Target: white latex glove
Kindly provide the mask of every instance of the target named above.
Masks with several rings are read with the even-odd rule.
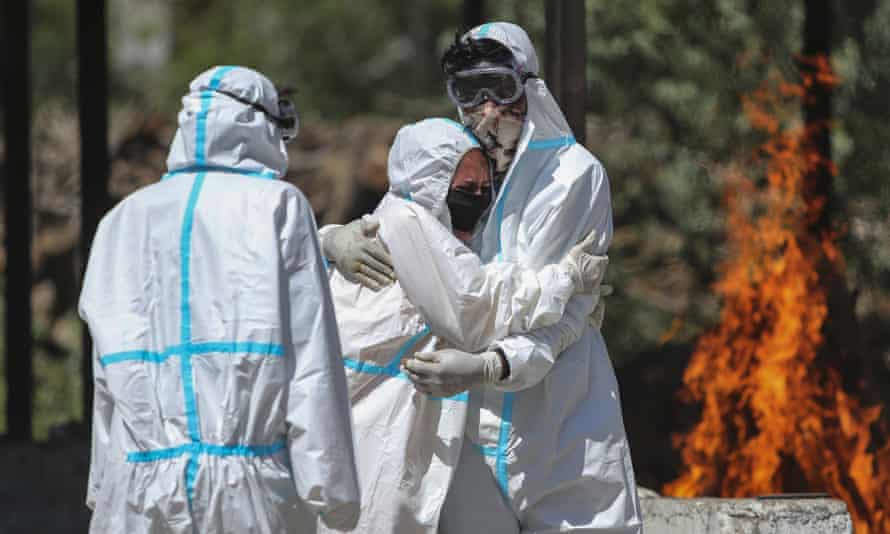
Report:
[[[500,355],[496,352],[491,351],[478,354],[473,354],[453,349],[442,349],[437,351],[416,354],[402,362],[402,368],[419,392],[435,396],[448,397],[458,394],[477,384],[500,382],[504,373],[505,365]]]
[[[608,264],[608,256],[598,255],[593,255],[592,252],[597,234],[592,231],[586,238],[571,248],[559,263],[568,269],[574,283],[576,293],[593,294],[603,280]]]
[[[379,222],[375,217],[367,215],[341,227],[328,230],[322,239],[322,246],[325,257],[334,264],[338,271],[347,279],[376,291],[394,282],[396,278],[389,253],[376,235],[379,228]]]

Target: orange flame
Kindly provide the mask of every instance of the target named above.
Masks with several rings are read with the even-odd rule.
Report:
[[[833,86],[838,82],[826,58],[816,58],[800,83],[790,83],[775,75],[742,102],[751,127],[767,136],[755,157],[754,166],[766,172],[764,186],[736,170],[727,177],[724,199],[728,215],[729,259],[722,264],[715,290],[724,302],[719,325],[700,339],[685,374],[681,400],[702,405],[701,419],[688,434],[673,436],[684,463],[682,475],[664,487],[665,494],[681,497],[704,495],[743,497],[791,491],[825,491],[847,502],[858,534],[890,533],[890,443],[875,443],[888,434],[878,405],[867,407],[851,392],[845,391],[838,364],[825,356],[823,327],[829,317],[826,280],[845,272],[842,260],[831,233],[814,234],[810,224],[821,216],[826,198],[813,197],[806,177],[823,165],[835,170],[810,143],[815,130],[828,125],[803,126],[793,120],[800,103],[816,85]]]

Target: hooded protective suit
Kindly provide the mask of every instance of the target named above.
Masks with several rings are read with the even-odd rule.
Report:
[[[596,296],[577,295],[569,301],[564,316],[557,324],[497,341],[510,363],[510,377],[495,385],[471,389],[466,435],[485,459],[523,532],[581,532],[638,533],[641,529],[641,516],[628,445],[623,424],[618,387],[603,337],[586,319],[596,305]],[[481,235],[481,259],[486,262],[514,262],[533,269],[558,260],[581,237],[595,231],[599,236],[596,254],[605,254],[613,233],[608,178],[600,162],[575,140],[563,115],[542,79],[533,76],[525,82],[528,109],[518,148]],[[473,29],[463,38],[492,39],[508,47],[525,73],[538,74],[537,55],[525,31],[511,23],[488,23]],[[462,501],[453,507],[455,524],[480,525],[490,513],[472,487],[454,488],[448,498]],[[448,505],[442,517],[450,514]]]
[[[138,533],[308,532],[319,514],[329,525],[350,529],[357,520],[359,501],[347,392],[334,313],[310,205],[295,187],[278,179],[287,169],[287,156],[279,129],[262,112],[217,91],[227,91],[276,113],[279,103],[274,86],[262,75],[241,67],[216,67],[195,78],[184,98],[164,180],[131,194],[103,218],[94,241],[80,301],[80,314],[87,323],[94,341],[95,403],[92,456],[87,502],[94,510],[90,531]]]
[[[381,224],[380,236],[391,251],[399,282],[375,292],[344,278],[338,271],[331,269],[331,285],[344,351],[344,358],[352,403],[357,462],[362,493],[361,517],[355,533],[436,533],[440,509],[460,454],[465,425],[467,394],[438,399],[418,393],[400,370],[400,362],[416,352],[441,347],[443,343],[474,351],[505,335],[555,323],[575,289],[565,266],[547,265],[535,273],[504,262],[491,270],[452,235],[446,197],[454,172],[464,154],[479,145],[458,123],[445,119],[429,119],[400,129],[389,155],[390,190],[374,212]]]

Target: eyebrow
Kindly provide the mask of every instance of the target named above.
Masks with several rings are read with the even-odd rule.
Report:
[[[464,190],[472,192],[476,190],[478,187],[471,187],[475,184],[464,182],[463,184],[453,186],[455,190]],[[483,183],[477,189],[483,190],[487,190],[491,189],[491,185],[488,183]]]

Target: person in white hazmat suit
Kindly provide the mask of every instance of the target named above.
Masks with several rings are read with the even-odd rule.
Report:
[[[442,503],[460,454],[466,418],[467,394],[439,398],[417,392],[401,371],[400,362],[417,351],[453,346],[477,351],[500,337],[556,323],[573,293],[595,291],[605,271],[608,259],[583,253],[590,243],[579,243],[558,263],[531,272],[513,263],[489,270],[452,232],[461,236],[460,228],[474,224],[482,213],[471,206],[486,207],[490,204],[490,169],[476,139],[460,125],[448,119],[429,119],[400,128],[389,155],[390,189],[374,213],[380,225],[380,241],[391,251],[398,282],[375,293],[331,270],[331,286],[343,345],[350,392],[362,497],[361,517],[355,533],[436,533]],[[479,359],[490,382],[500,379],[504,370],[499,356],[492,354],[488,360]],[[433,277],[437,284],[425,283]]]
[[[93,243],[79,306],[94,341],[95,391],[92,450],[87,503],[93,510],[91,533],[302,533],[314,528],[318,515],[330,528],[349,529],[358,521],[359,499],[347,390],[335,317],[311,208],[299,190],[280,179],[289,165],[284,141],[297,134],[296,110],[263,74],[241,67],[214,67],[194,79],[185,98],[163,179],[126,197],[102,219]]]
[[[631,534],[641,532],[641,515],[629,449],[622,419],[618,387],[601,332],[586,320],[596,307],[599,295],[576,295],[569,301],[561,320],[553,325],[498,340],[487,349],[504,354],[507,366],[505,379],[486,385],[478,369],[479,356],[455,349],[420,352],[402,362],[407,375],[423,393],[447,396],[470,390],[465,443],[440,516],[441,532],[591,532]],[[525,31],[512,23],[486,23],[467,32],[443,56],[450,97],[457,103],[462,122],[476,134],[494,163],[498,190],[492,210],[476,231],[473,244],[483,262],[499,265],[515,263],[536,269],[558,260],[582,236],[595,233],[593,253],[605,255],[613,232],[608,177],[599,161],[575,141],[566,120],[539,74],[537,55]],[[333,258],[344,269],[363,272],[366,278],[386,278],[367,257],[369,239],[359,240],[342,258]],[[479,477],[480,466],[485,467],[494,483]]]

